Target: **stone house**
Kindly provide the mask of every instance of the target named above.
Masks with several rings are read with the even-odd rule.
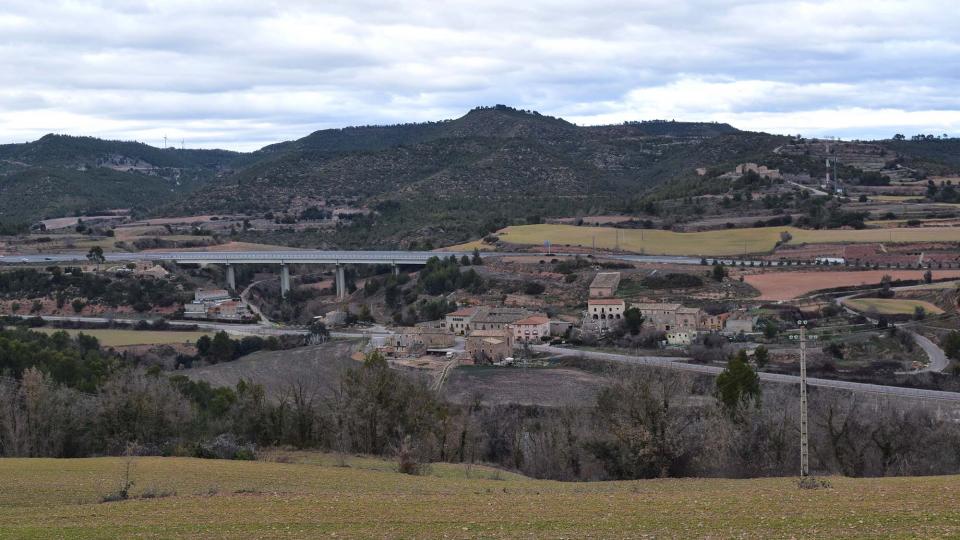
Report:
[[[508,327],[502,329],[474,330],[470,332],[466,338],[465,350],[467,355],[477,364],[501,363],[504,359],[513,356],[514,334]]]
[[[529,343],[540,342],[542,337],[549,337],[551,334],[551,322],[547,317],[541,316],[532,316],[514,322],[510,327],[513,332],[515,342],[519,343],[524,342]]]
[[[599,272],[593,279],[589,287],[589,297],[594,298],[604,298],[613,297],[620,282],[621,276],[620,272]]]

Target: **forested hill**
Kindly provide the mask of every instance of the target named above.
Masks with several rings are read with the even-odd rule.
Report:
[[[741,132],[726,124],[664,121],[631,122],[618,125],[581,127],[559,118],[499,105],[475,108],[460,118],[433,122],[320,130],[297,140],[271,145],[252,153],[151,147],[141,143],[49,134],[31,143],[0,145],[0,223],[14,223],[117,208],[133,208],[136,214],[177,214],[199,212],[287,213],[303,205],[341,204],[375,209],[371,222],[362,224],[381,242],[393,243],[421,235],[447,240],[470,237],[489,224],[537,213],[546,216],[615,207],[659,184],[692,176],[696,167],[738,162],[770,150],[779,137]]]
[[[556,216],[601,209],[617,210],[651,188],[676,179],[696,177],[696,167],[734,164],[763,155],[785,140],[781,137],[739,131],[726,124],[661,121],[627,123],[614,126],[579,127],[562,119],[502,106],[476,108],[456,120],[389,126],[370,126],[318,131],[299,140],[269,146],[256,153],[257,161],[202,189],[194,196],[161,209],[166,214],[225,211],[255,214],[296,212],[305,206],[323,203],[366,207],[375,211],[374,216],[348,231],[339,231],[332,245],[345,246],[405,245],[417,237],[442,242],[465,240],[499,224],[533,215]]]
[[[137,142],[104,140],[91,137],[79,137],[51,134],[29,143],[0,145],[0,223],[17,223],[80,213],[95,213],[114,208],[133,208],[145,212],[174,200],[229,172],[231,168],[240,164],[249,155],[222,150],[183,150],[171,148],[161,149]]]

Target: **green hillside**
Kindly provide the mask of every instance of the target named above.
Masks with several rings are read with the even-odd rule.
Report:
[[[31,143],[0,145],[0,222],[14,223],[35,221],[44,218],[94,212],[115,208],[134,208],[143,212],[174,200],[181,194],[189,193],[229,171],[232,166],[242,162],[244,154],[219,150],[194,150],[162,149],[136,142],[103,140],[90,137],[77,137],[51,134]]]
[[[919,477],[863,479],[829,478],[830,488],[799,490],[796,479],[774,478],[747,480],[693,479],[589,483],[567,483],[531,480],[478,467],[439,465],[421,477],[393,473],[389,462],[349,457],[345,467],[336,466],[336,459],[304,460],[294,456],[292,463],[248,462],[174,458],[0,459],[0,537],[91,538],[146,536],[151,537],[376,538],[512,538],[516,537],[591,538],[655,537],[660,538],[769,538],[956,537],[960,532],[958,477]],[[102,497],[118,492],[130,463],[130,500],[101,503]]]

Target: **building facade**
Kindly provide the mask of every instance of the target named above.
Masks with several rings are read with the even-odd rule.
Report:
[[[514,345],[513,332],[509,329],[491,329],[489,330],[474,330],[467,335],[465,347],[466,353],[476,364],[486,364],[503,362],[505,358],[511,357]]]
[[[547,317],[541,316],[532,316],[514,322],[510,327],[513,332],[515,343],[533,343],[542,341],[542,337],[549,337],[551,334],[551,322]]]

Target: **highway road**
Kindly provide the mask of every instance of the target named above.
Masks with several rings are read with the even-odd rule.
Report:
[[[379,264],[416,265],[423,264],[431,257],[459,257],[473,253],[457,251],[354,251],[285,250],[279,251],[212,252],[194,251],[136,252],[113,252],[104,254],[107,263],[115,263],[137,261],[170,261],[180,263],[215,264]],[[0,265],[87,262],[86,252],[65,252],[61,253],[21,254],[0,255]],[[682,256],[618,254],[595,254],[597,258],[647,263],[700,265],[702,261],[701,257]],[[583,253],[480,252],[483,258],[511,256],[528,256],[545,258],[567,256],[588,256]],[[720,257],[707,257],[709,263],[720,262],[728,265],[744,263],[748,265],[771,264],[777,266],[777,261],[748,260],[744,261]]]
[[[620,363],[664,368],[709,375],[718,375],[723,369],[719,367],[685,363],[673,357],[636,356],[590,351],[543,345],[532,347],[536,351],[574,356]],[[863,393],[895,397],[960,403],[960,393],[943,391],[908,388],[808,377],[808,386],[837,389]],[[799,385],[799,376],[759,372],[760,381],[784,384]]]

